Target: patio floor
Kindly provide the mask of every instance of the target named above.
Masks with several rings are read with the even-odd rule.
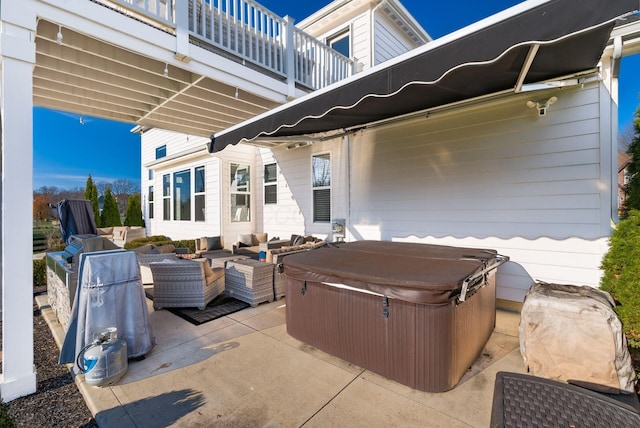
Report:
[[[100,427],[221,426],[323,427],[328,426],[371,427],[375,426],[484,427],[489,426],[495,376],[498,371],[524,372],[518,337],[519,313],[498,309],[496,327],[482,354],[455,388],[445,393],[426,393],[409,388],[311,347],[287,335],[285,321],[285,299],[263,304],[198,326],[193,325],[166,310],[154,311],[148,300],[150,319],[157,344],[143,361],[130,361],[127,373],[116,385],[102,388],[86,385],[82,375],[75,380]],[[37,296],[37,301],[59,347],[64,339],[64,332],[48,305],[47,295]]]

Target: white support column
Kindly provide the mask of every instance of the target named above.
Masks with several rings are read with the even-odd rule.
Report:
[[[5,0],[0,5],[0,107],[2,162],[1,166],[2,180],[0,206],[2,214],[0,231],[2,271],[1,281],[2,289],[3,346],[2,365],[2,375],[0,379],[0,396],[4,402],[36,392],[36,374],[34,364],[33,335],[32,236],[32,178],[33,146],[32,137],[33,95],[32,78],[35,61],[35,36],[36,16],[31,1]]]
[[[176,47],[174,56],[177,59],[184,62],[188,62],[191,60],[190,55],[189,28],[189,22],[188,3],[187,0],[176,2],[175,9],[176,37]],[[194,1],[193,8],[199,7]],[[194,9],[194,17],[196,14]]]
[[[287,81],[288,86],[287,89],[287,97],[290,101],[295,98],[295,69],[296,63],[295,52],[294,31],[295,27],[293,18],[289,16],[285,16],[286,25],[285,29],[286,33],[285,46],[285,62]]]

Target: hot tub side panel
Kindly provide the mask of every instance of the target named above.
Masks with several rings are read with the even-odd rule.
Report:
[[[451,389],[456,385],[479,356],[494,330],[496,317],[495,294],[495,274],[491,274],[487,279],[487,283],[464,302],[458,304],[454,301],[445,306],[419,305],[421,309],[416,311],[416,389],[432,392],[441,392]]]
[[[286,309],[287,331],[291,336],[326,352],[398,382],[423,391],[440,392],[453,388],[478,356],[493,330],[495,322],[495,276],[490,274],[488,283],[466,301],[457,305],[454,300],[445,305],[423,305],[327,285],[319,282],[303,281],[286,276]]]

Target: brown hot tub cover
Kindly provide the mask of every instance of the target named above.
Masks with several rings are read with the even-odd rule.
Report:
[[[377,241],[359,241],[329,246],[289,256],[285,259],[287,332],[292,336],[336,356],[399,382],[424,391],[438,392],[453,388],[482,350],[493,330],[495,323],[495,268],[509,259],[491,250]]]

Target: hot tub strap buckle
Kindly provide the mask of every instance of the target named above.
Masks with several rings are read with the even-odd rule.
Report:
[[[389,305],[388,297],[384,296],[382,302],[383,309],[382,313],[384,318],[388,318],[389,317],[389,313],[388,309]]]
[[[301,293],[303,296],[306,294],[307,286],[306,280],[303,284],[303,287],[301,289]]]

